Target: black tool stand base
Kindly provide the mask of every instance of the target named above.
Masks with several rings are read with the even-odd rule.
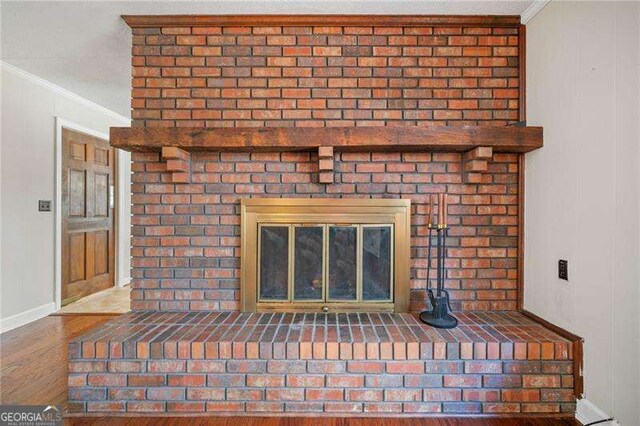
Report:
[[[437,328],[449,329],[454,328],[458,325],[458,321],[454,316],[449,313],[447,297],[443,295],[434,297],[432,293],[428,293],[433,307],[433,311],[425,311],[420,314],[419,317],[422,322]]]
[[[458,324],[458,320],[453,316],[447,313],[444,314],[444,316],[436,317],[432,311],[423,311],[419,316],[420,320],[424,323],[432,326],[436,328],[448,329],[455,328]]]

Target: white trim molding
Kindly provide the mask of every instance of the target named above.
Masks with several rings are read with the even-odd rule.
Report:
[[[0,334],[9,331],[45,317],[56,311],[56,307],[55,303],[48,303],[14,315],[0,320]]]
[[[58,94],[59,94],[106,115],[123,122],[123,125],[130,125],[130,119],[107,108],[83,97],[51,82],[28,72],[4,61],[0,61],[0,69],[3,69],[20,76],[36,84],[47,88]]]
[[[526,25],[532,18],[536,15],[546,6],[550,3],[551,0],[535,0],[521,13],[521,23]]]
[[[597,421],[609,418],[613,416],[608,415],[600,409],[595,405],[586,399],[577,399],[576,414],[576,418],[582,425]],[[607,426],[621,426],[616,420],[612,420],[608,422],[604,422],[598,425]]]
[[[131,280],[131,264],[130,260],[131,246],[131,153],[120,149],[116,149],[116,181],[117,189],[116,193],[117,197],[116,206],[117,211],[114,231],[116,236],[116,257],[115,276],[116,286],[123,287],[130,284]]]

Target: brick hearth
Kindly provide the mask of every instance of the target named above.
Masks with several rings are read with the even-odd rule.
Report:
[[[415,415],[419,413],[569,413],[574,411],[572,346],[569,341],[516,312],[459,313],[460,326],[452,330],[439,330],[422,324],[411,314],[265,314],[170,312],[138,312],[124,315],[70,343],[69,399],[72,410],[93,412],[214,412],[389,413]]]

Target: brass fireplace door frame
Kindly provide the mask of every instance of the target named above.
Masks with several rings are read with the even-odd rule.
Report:
[[[410,225],[411,203],[409,199],[328,199],[272,198],[249,198],[241,200],[241,308],[243,312],[322,312],[322,307],[332,312],[396,312],[401,313],[409,311],[410,284]],[[392,240],[392,285],[393,297],[391,302],[367,302],[363,301],[327,302],[305,302],[301,301],[265,302],[258,302],[258,259],[259,229],[260,224],[265,225],[289,224],[374,225],[393,225]]]

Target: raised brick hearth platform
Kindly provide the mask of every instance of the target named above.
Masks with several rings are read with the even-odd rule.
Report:
[[[421,324],[412,314],[244,314],[233,312],[134,312],[122,316],[72,341],[69,348],[70,365],[69,388],[70,409],[75,412],[232,413],[305,413],[333,415],[380,413],[415,416],[421,413],[556,413],[570,415],[574,412],[572,342],[516,312],[473,312],[457,313],[461,326],[452,330],[440,330]]]

